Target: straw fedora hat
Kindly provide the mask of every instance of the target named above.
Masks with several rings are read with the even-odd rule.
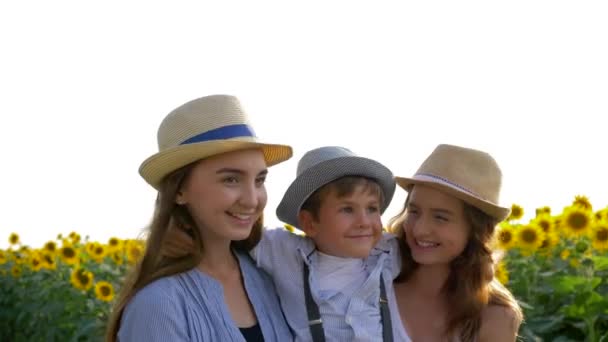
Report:
[[[377,161],[359,156],[346,148],[334,146],[327,146],[308,151],[300,160],[297,167],[296,178],[288,188],[277,208],[276,215],[280,220],[293,226],[299,226],[297,217],[302,205],[313,193],[324,185],[345,176],[362,176],[377,181],[383,192],[385,200],[381,208],[381,213],[387,208],[395,192],[396,184],[392,172],[385,166]]]
[[[175,109],[166,116],[159,127],[157,136],[159,152],[144,160],[139,169],[140,175],[151,185],[157,189],[165,176],[174,171],[188,164],[204,158],[228,152],[251,148],[259,148],[263,153],[268,167],[289,159],[292,155],[292,148],[288,146],[261,142],[255,135],[248,118],[237,98],[230,95],[212,95],[190,101]]]
[[[413,186],[417,184],[429,186],[460,199],[469,204],[476,207],[485,213],[501,221],[509,215],[511,209],[498,205],[502,178],[502,173],[495,159],[486,152],[452,145],[440,144],[426,159],[412,178],[396,177],[397,184],[404,189],[409,192]]]

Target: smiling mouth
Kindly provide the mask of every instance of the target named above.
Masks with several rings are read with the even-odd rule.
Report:
[[[424,248],[434,248],[439,246],[441,244],[435,242],[419,240],[415,239],[415,243],[417,247]]]
[[[232,212],[226,211],[226,214],[231,217],[236,219],[242,222],[247,222],[252,221],[254,220],[256,215],[254,214],[232,213],[234,212]]]

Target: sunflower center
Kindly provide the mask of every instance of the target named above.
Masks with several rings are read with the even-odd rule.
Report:
[[[101,286],[100,289],[100,293],[105,297],[109,296],[111,293],[111,291],[109,287],[107,286]]]
[[[503,243],[508,243],[512,240],[512,236],[511,232],[505,231],[501,231],[499,235],[499,240]]]
[[[602,229],[597,232],[596,237],[597,240],[603,242],[608,241],[608,229]]]
[[[580,230],[586,227],[587,225],[588,220],[586,216],[582,214],[578,213],[573,213],[575,214],[570,215],[568,219],[568,223],[570,227],[571,227],[575,230]]]
[[[527,229],[527,230],[522,231],[521,236],[522,240],[527,243],[534,243],[537,239],[537,235],[535,231]]]
[[[64,248],[62,252],[65,257],[67,258],[71,258],[75,257],[75,251],[71,248]]]
[[[539,222],[540,227],[542,228],[544,232],[548,232],[548,231],[550,227],[550,223],[548,221],[544,221],[544,220]]]
[[[85,285],[89,283],[89,277],[82,271],[78,271],[77,276],[77,278],[80,284]]]

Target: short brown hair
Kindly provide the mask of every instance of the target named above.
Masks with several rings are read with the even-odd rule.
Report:
[[[319,217],[319,211],[323,201],[330,193],[335,192],[338,197],[340,198],[351,195],[359,186],[363,186],[366,192],[376,195],[380,202],[380,206],[384,205],[385,198],[382,189],[376,180],[361,176],[344,176],[322,186],[310,195],[301,206],[300,210],[305,210],[311,213],[315,221],[318,221]]]

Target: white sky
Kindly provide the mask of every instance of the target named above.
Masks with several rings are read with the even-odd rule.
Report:
[[[155,193],[137,174],[138,165],[156,150],[156,128],[164,116],[176,106],[200,96],[218,93],[237,94],[250,115],[257,133],[264,140],[293,145],[295,153],[291,160],[271,169],[268,181],[267,224],[278,225],[274,210],[295,173],[298,158],[309,149],[328,144],[345,146],[360,154],[382,161],[398,175],[410,176],[438,143],[452,143],[485,150],[493,154],[504,170],[504,204],[519,203],[531,214],[536,207],[548,205],[559,211],[578,194],[586,194],[597,208],[608,205],[605,125],[599,122],[608,112],[608,6],[605,1],[365,1],[272,1],[219,1],[212,3],[178,1],[52,1],[2,1],[0,10],[0,248],[6,247],[9,232],[18,231],[25,243],[36,247],[60,233],[78,232],[104,242],[109,236],[135,237],[150,220]],[[399,189],[384,218],[397,214],[405,195]]]

